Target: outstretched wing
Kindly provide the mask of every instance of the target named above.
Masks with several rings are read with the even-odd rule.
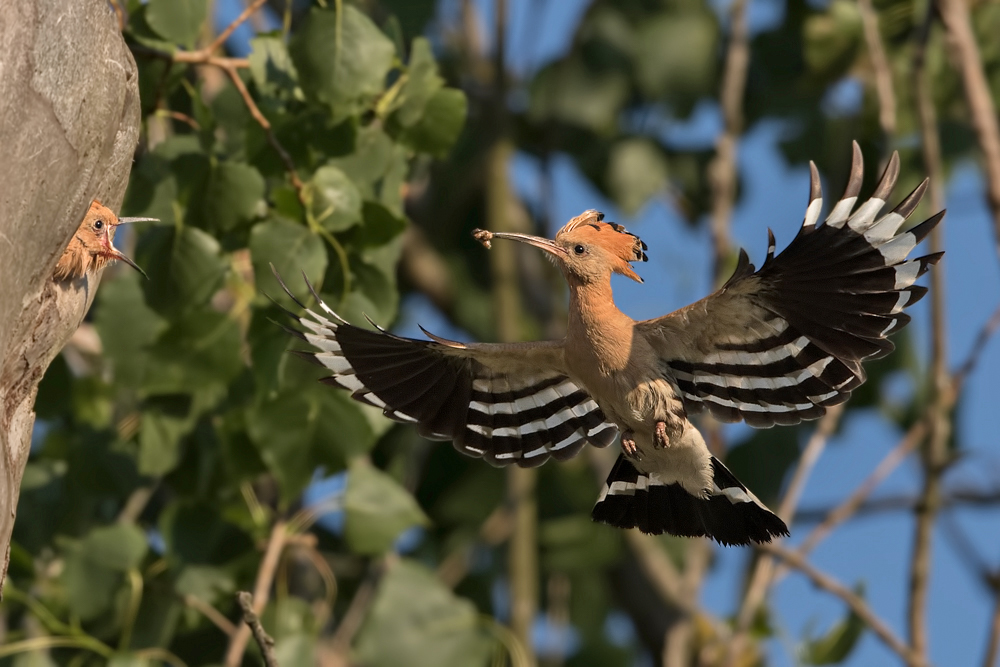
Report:
[[[562,461],[576,455],[586,443],[603,448],[613,442],[618,432],[587,392],[569,379],[564,370],[563,350],[561,342],[506,344],[463,344],[433,336],[430,342],[396,336],[378,328],[377,332],[348,324],[323,302],[309,285],[319,307],[329,318],[305,307],[305,317],[289,313],[305,330],[285,329],[308,343],[317,351],[295,351],[298,355],[330,370],[333,374],[321,381],[350,390],[354,399],[381,408],[390,419],[415,424],[421,434],[431,439],[452,440],[457,450],[499,466],[515,463],[523,467],[538,466],[551,456]],[[295,299],[276,271],[276,278],[289,296]]]
[[[862,359],[886,355],[894,346],[885,336],[905,326],[911,318],[901,311],[919,300],[928,290],[913,283],[941,258],[939,253],[908,260],[907,255],[943,218],[944,210],[906,232],[898,233],[906,218],[914,211],[927,187],[926,179],[892,211],[877,218],[899,176],[899,158],[894,153],[873,196],[854,211],[864,172],[860,150],[856,142],[848,188],[822,226],[816,226],[823,203],[818,173],[812,164],[810,201],[799,233],[782,253],[774,256],[775,242],[770,230],[767,259],[757,273],[743,251],[735,273],[723,288],[703,300],[661,318],[643,322],[638,325],[657,346],[665,376],[674,380],[689,413],[708,408],[715,417],[727,421],[743,420],[759,428],[821,417],[827,407],[847,401],[852,390],[866,380]]]

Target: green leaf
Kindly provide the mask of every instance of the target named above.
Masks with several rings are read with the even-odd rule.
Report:
[[[138,527],[130,524],[118,524],[110,526],[94,528],[81,543],[82,554],[91,562],[113,570],[124,572],[139,567],[148,550],[146,537]]]
[[[231,573],[220,568],[206,565],[186,565],[182,570],[174,585],[174,589],[178,595],[183,596],[192,595],[205,602],[212,603],[220,597],[231,594],[236,590],[236,583]]]
[[[282,369],[288,357],[285,353],[288,348],[291,337],[274,322],[288,323],[287,317],[284,312],[276,308],[264,309],[254,309],[247,337],[250,349],[252,371],[257,385],[258,395],[270,398],[279,389]],[[274,293],[272,297],[277,298],[279,293]]]
[[[262,93],[272,96],[286,94],[295,98],[302,98],[302,93],[298,86],[298,75],[283,38],[276,36],[259,36],[251,40],[252,51],[248,57],[251,75],[256,86]]]
[[[170,394],[225,390],[226,385],[242,371],[243,363],[240,356],[241,340],[238,323],[224,314],[213,311],[197,311],[185,316],[170,326],[150,349],[150,364],[143,386],[146,395]]]
[[[439,157],[445,157],[457,139],[464,125],[467,112],[467,98],[461,90],[450,88],[443,88],[434,93],[427,102],[420,121],[404,130],[399,136],[399,140],[419,152],[423,152]]]
[[[815,14],[806,19],[804,26],[804,57],[810,72],[817,77],[831,81],[845,74],[858,57],[863,41],[862,23],[860,11],[855,3],[848,0],[833,0],[826,12]]]
[[[145,13],[145,19],[149,26],[165,39],[192,49],[202,26],[206,19],[208,0],[150,0]]]
[[[307,95],[330,106],[336,120],[355,114],[383,91],[386,77],[392,66],[395,50],[391,41],[361,11],[349,4],[343,4],[339,22],[337,12],[312,8],[291,44],[290,52],[299,74],[299,80]]]
[[[390,242],[383,245],[363,248],[360,253],[350,252],[349,261],[352,278],[351,290],[339,306],[338,311],[346,320],[353,322],[364,322],[366,315],[382,326],[388,326],[396,316],[399,303],[399,294],[396,282],[396,269],[401,251],[401,237],[398,236]],[[337,272],[329,271],[327,277],[326,293],[339,294],[342,287],[339,283],[340,277]],[[337,303],[335,297],[327,303]]]
[[[195,424],[195,415],[191,415],[191,400],[178,400],[172,396],[156,401],[151,401],[143,412],[141,428],[139,435],[139,449],[137,464],[141,475],[161,476],[174,469],[180,461],[182,450],[182,439],[191,432]]]
[[[227,268],[227,262],[220,255],[220,245],[216,239],[202,230],[188,226],[178,229],[168,225],[157,225],[141,236],[136,252],[137,262],[145,268],[150,280],[143,281],[142,285],[148,305],[160,314],[170,318],[175,318],[207,303],[222,282]]]
[[[321,238],[304,226],[281,219],[273,219],[256,224],[251,231],[249,245],[257,287],[286,307],[293,308],[294,304],[276,282],[270,268],[272,263],[288,286],[302,301],[309,298],[308,290],[301,278],[302,271],[319,291],[327,266],[327,255]]]
[[[808,640],[801,648],[800,656],[804,664],[813,665],[826,665],[843,663],[853,651],[866,628],[864,621],[852,611],[848,611],[847,617],[832,627],[824,636]],[[864,586],[860,584],[855,587],[855,592],[860,596],[864,597]]]
[[[342,390],[314,385],[310,387],[297,384],[278,396],[246,410],[247,432],[265,464],[276,477],[280,485],[283,498],[289,500],[296,497],[306,486],[318,465],[325,465],[332,470],[341,469],[349,458],[367,452],[374,442],[372,429],[356,404]]]
[[[487,664],[494,643],[486,636],[479,619],[479,613],[472,603],[457,597],[431,572],[413,561],[403,559],[394,563],[381,581],[370,611],[358,635],[353,660],[371,667],[393,667],[406,664],[410,667],[456,667]]]
[[[410,61],[407,68],[405,81],[394,104],[393,120],[404,127],[414,126],[423,116],[427,102],[444,86],[444,81],[438,73],[438,68],[433,56],[430,43],[425,37],[418,37],[412,41]]]
[[[606,178],[609,190],[626,214],[633,215],[652,197],[665,189],[668,183],[668,168],[663,152],[647,139],[631,138],[618,142],[613,147],[608,161]]]
[[[181,499],[170,503],[160,514],[159,525],[167,550],[168,556],[185,564],[220,565],[240,556],[253,549],[253,544],[247,535],[221,516],[218,506],[211,503]]]
[[[264,179],[256,169],[248,164],[231,162],[223,162],[216,165],[212,170],[204,196],[204,210],[205,226],[211,229],[230,231],[256,217],[263,204],[265,189]]]
[[[349,155],[329,160],[327,164],[338,168],[350,177],[354,183],[372,184],[383,176],[389,168],[393,157],[394,147],[393,141],[379,127],[371,126],[358,129],[354,151]]]
[[[139,276],[125,274],[112,281],[103,281],[98,294],[95,321],[103,346],[105,358],[110,362],[115,382],[125,387],[138,388],[145,374],[149,357],[147,348],[168,326],[167,322],[145,304]]]
[[[352,237],[353,244],[359,247],[384,245],[395,238],[405,230],[407,222],[402,218],[397,216],[382,204],[366,200],[363,205],[363,215],[364,223]]]
[[[361,221],[362,200],[360,192],[352,180],[342,170],[332,166],[324,166],[316,171],[312,178],[305,186],[304,195],[310,215],[320,225],[329,231],[336,232],[345,230]]]
[[[353,552],[368,555],[379,555],[391,549],[395,541],[404,530],[416,525],[426,525],[430,522],[411,494],[399,485],[393,478],[374,467],[365,459],[356,459],[350,466],[344,501],[345,517],[345,537]]]
[[[657,17],[641,26],[637,32],[632,61],[640,89],[649,98],[663,98],[683,101],[684,108],[690,108],[699,96],[713,92],[717,85],[716,70],[718,43],[719,39],[717,21],[710,11],[697,10],[682,12],[662,12]]]
[[[63,567],[60,578],[65,589],[66,602],[71,612],[83,621],[88,621],[100,615],[110,608],[115,594],[124,581],[121,573],[89,560],[79,544],[64,548]]]
[[[531,87],[532,96],[528,116],[537,122],[556,121],[603,133],[616,132],[619,114],[630,93],[629,81],[624,74],[616,72],[592,72],[579,58],[571,58],[543,69],[535,78]]]

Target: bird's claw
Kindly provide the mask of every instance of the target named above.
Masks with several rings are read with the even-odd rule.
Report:
[[[626,431],[621,434],[621,446],[625,455],[631,458],[638,458],[638,452],[635,440],[634,439],[634,433],[631,429]]]
[[[667,431],[666,423],[663,421],[657,421],[655,428],[653,442],[654,446],[658,449],[669,447],[670,443]]]

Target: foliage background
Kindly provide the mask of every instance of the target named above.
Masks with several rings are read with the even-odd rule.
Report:
[[[240,664],[244,641],[232,592],[252,589],[284,665],[660,664],[923,664],[996,664],[998,566],[996,421],[989,382],[1000,362],[990,349],[956,377],[997,301],[995,237],[986,195],[996,179],[976,164],[988,147],[968,104],[960,37],[945,29],[950,3],[739,0],[732,5],[694,0],[496,1],[256,2],[231,36],[222,32],[243,9],[222,0],[152,0],[120,6],[125,36],[140,66],[144,132],[122,214],[160,218],[118,238],[151,277],[145,282],[126,267],[108,271],[89,320],[50,369],[39,393],[36,441],[24,480],[3,611],[4,660],[45,664],[133,663]],[[549,233],[584,208],[604,209],[651,245],[646,287],[615,283],[620,305],[635,318],[654,316],[698,298],[731,269],[739,244],[760,260],[766,225],[787,243],[806,203],[808,159],[818,162],[828,194],[844,187],[852,138],[864,147],[868,190],[891,149],[901,151],[903,191],[931,172],[950,200],[938,304],[925,299],[891,357],[868,366],[870,380],[843,412],[814,425],[765,431],[707,425],[733,468],[764,501],[795,517],[791,545],[798,547],[887,457],[899,467],[809,559],[846,589],[816,592],[797,570],[771,586],[771,556],[694,541],[626,534],[588,521],[609,453],[598,452],[530,473],[498,470],[425,440],[315,381],[322,374],[288,355],[281,307],[294,308],[269,275],[272,262],[303,300],[302,270],[343,317],[416,335],[416,321],[447,337],[491,339],[559,336],[566,304],[559,277],[537,254],[496,246],[488,256],[468,235],[473,226]],[[1000,55],[993,42],[1000,6],[986,1],[970,7],[987,83],[996,98]],[[917,113],[924,79],[936,119]],[[925,555],[933,565],[927,583],[911,576]],[[969,377],[953,413],[956,380]],[[882,622],[892,637],[868,630]]]

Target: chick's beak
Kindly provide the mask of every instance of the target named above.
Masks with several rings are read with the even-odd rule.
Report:
[[[108,250],[105,255],[111,259],[119,260],[127,264],[136,270],[148,280],[148,275],[132,260],[112,246],[110,235],[105,237],[108,246]],[[114,228],[121,224],[127,224],[137,222],[159,222],[159,219],[147,217],[120,217],[113,225]]]

